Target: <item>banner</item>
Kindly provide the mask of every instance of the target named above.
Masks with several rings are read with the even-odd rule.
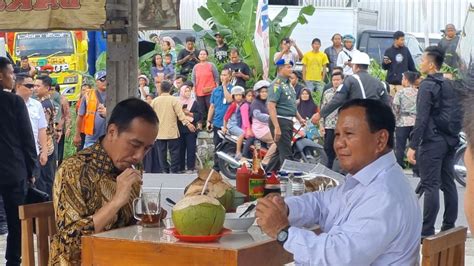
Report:
[[[269,73],[269,53],[270,49],[269,36],[269,28],[268,5],[268,0],[258,0],[258,4],[256,14],[256,27],[254,37],[254,41],[262,63],[263,73],[263,79],[268,79]]]
[[[100,29],[102,24],[104,24],[106,19],[105,4],[106,0],[0,0],[0,31],[19,31],[23,30],[27,31],[36,30],[40,31],[59,29],[82,30],[87,30]]]
[[[179,29],[180,26],[179,21],[179,12],[180,0],[138,0],[138,14],[139,28],[140,30],[173,29]]]

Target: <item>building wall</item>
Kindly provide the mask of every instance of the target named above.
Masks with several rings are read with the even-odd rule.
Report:
[[[351,4],[363,8],[379,11],[379,24],[380,30],[400,30],[408,32],[424,32],[425,23],[423,17],[423,0],[352,0]],[[464,20],[470,3],[474,4],[474,0],[426,0],[427,7],[428,27],[428,32],[433,33],[437,33],[447,25],[445,24],[452,23],[459,29],[464,25]],[[312,4],[316,6],[345,6],[351,1],[347,0],[302,0],[301,4]]]

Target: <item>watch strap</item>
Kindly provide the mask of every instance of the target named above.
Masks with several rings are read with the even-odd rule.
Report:
[[[289,234],[289,230],[290,226],[287,226],[281,230],[277,235],[277,242],[283,246],[286,241],[287,241]],[[280,240],[278,236],[279,236],[281,232],[286,232],[286,235],[285,239]]]

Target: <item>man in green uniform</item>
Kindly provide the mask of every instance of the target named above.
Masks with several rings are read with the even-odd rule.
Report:
[[[270,130],[277,146],[277,150],[271,159],[267,167],[267,171],[277,171],[286,158],[287,159],[292,160],[292,154],[291,143],[293,124],[293,118],[296,117],[303,126],[305,124],[305,120],[297,113],[296,98],[296,94],[294,88],[290,83],[289,78],[292,72],[293,61],[285,59],[279,59],[276,63],[278,75],[269,88],[269,93],[267,102],[270,119],[269,124]]]

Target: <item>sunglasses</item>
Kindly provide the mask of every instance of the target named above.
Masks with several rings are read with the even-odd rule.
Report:
[[[102,78],[100,78],[99,81],[104,82],[106,81],[106,78],[104,77]]]
[[[34,88],[34,84],[23,84],[23,86],[29,89],[30,89]]]

